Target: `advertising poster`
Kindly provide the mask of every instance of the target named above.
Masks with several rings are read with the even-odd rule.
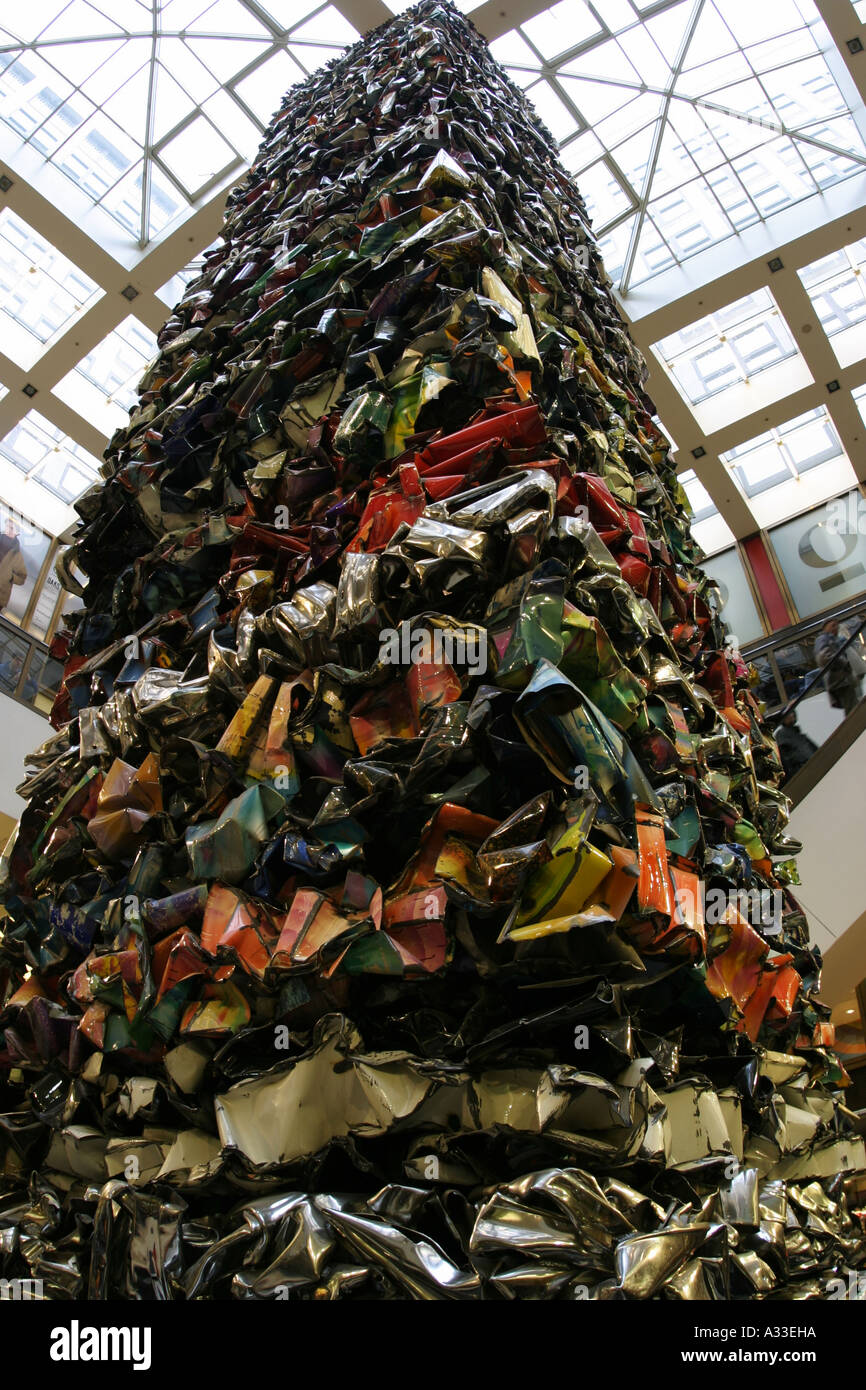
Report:
[[[0,614],[18,624],[22,622],[51,543],[50,537],[40,528],[4,503],[0,503]]]

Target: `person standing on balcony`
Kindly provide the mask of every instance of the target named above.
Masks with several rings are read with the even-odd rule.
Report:
[[[836,619],[828,619],[815,642],[814,656],[818,665],[829,668],[824,676],[824,685],[829,695],[831,705],[844,710],[846,716],[851,713],[861,699],[861,681],[859,675],[855,673],[847,653],[833,661],[850,635],[841,627]]]
[[[778,747],[784,771],[787,778],[792,777],[809,759],[817,750],[817,746],[813,740],[798,727],[796,711],[792,709],[782,715],[781,722],[774,731],[774,737]]]
[[[20,546],[17,530],[11,518],[7,518],[4,531],[0,536],[0,610],[4,609],[10,600],[13,586],[24,584],[28,576],[27,567]]]

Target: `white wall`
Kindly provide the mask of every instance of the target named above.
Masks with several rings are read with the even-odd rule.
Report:
[[[26,754],[37,748],[52,735],[52,727],[46,718],[38,715],[26,706],[4,695],[0,695],[0,811],[18,820],[26,804],[15,792],[14,788],[24,780],[24,759]]]
[[[799,805],[795,806],[788,831],[803,842],[803,851],[797,858],[802,885],[792,889],[809,918],[812,939],[825,953],[866,910],[866,731]],[[859,978],[866,976],[865,959]],[[801,726],[807,727],[801,713]]]

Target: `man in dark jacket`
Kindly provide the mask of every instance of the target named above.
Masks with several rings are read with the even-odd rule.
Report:
[[[790,778],[802,767],[817,750],[817,746],[811,738],[798,728],[796,710],[791,710],[782,716],[781,722],[773,732],[779,751],[786,777]]]
[[[824,685],[829,695],[831,705],[843,709],[846,715],[850,714],[861,699],[860,679],[853,669],[847,652],[834,661],[850,634],[834,619],[830,619],[825,624],[814,645],[814,658],[819,665],[828,668],[824,680]]]

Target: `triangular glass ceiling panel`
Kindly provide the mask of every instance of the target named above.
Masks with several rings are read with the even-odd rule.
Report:
[[[128,82],[140,74],[146,76],[149,70],[152,47],[152,38],[130,38],[111,46],[111,58],[106,52],[106,59],[81,86],[88,98],[99,106],[120,95]],[[126,120],[133,118],[129,105],[126,110]]]
[[[152,144],[159,141],[191,115],[196,105],[195,101],[173,76],[167,63],[161,60],[158,64],[156,79],[159,100],[156,105],[153,117]],[[165,44],[160,51],[165,52]]]
[[[563,145],[561,152],[561,158],[565,168],[569,170],[586,170],[596,160],[604,155],[605,148],[592,131],[585,131]]]
[[[659,146],[657,162],[652,181],[652,196],[657,198],[690,182],[699,172],[698,167],[692,158],[687,146],[683,143],[669,121],[665,121]]]
[[[40,29],[38,36],[42,43],[55,43],[63,39],[74,41],[90,36],[115,35],[121,39],[124,35],[124,29],[110,20],[107,14],[96,9],[84,0],[73,0],[69,5],[46,5],[42,8],[47,11],[54,10],[56,17]],[[10,16],[10,24],[18,31],[19,20]],[[33,9],[32,5],[28,4],[27,9]]]
[[[584,0],[560,0],[560,2],[524,23],[522,27],[524,33],[540,54],[548,60],[590,39],[599,37],[603,32],[596,18]]]
[[[652,38],[657,49],[668,61],[671,66],[685,44],[690,48],[695,41],[690,36],[695,8],[695,0],[681,0],[681,2],[657,15],[648,18],[645,23],[645,30]],[[704,7],[700,5],[701,15]]]
[[[752,70],[745,56],[738,52],[705,62],[690,68],[684,68],[677,81],[675,90],[678,97],[688,99],[703,96],[708,96],[746,80],[752,78]]]
[[[266,42],[258,41],[241,42],[237,40],[230,45],[220,38],[197,38],[191,35],[186,40],[189,48],[195,55],[221,83],[225,83],[245,69],[257,58],[262,58],[269,50],[271,45]]]
[[[609,83],[631,85],[635,88],[640,88],[642,80],[637,69],[629,60],[619,42],[611,39],[565,61],[558,70],[562,74],[588,79],[590,83],[601,88]],[[502,44],[511,41],[512,35],[498,42]],[[601,73],[605,81],[598,81]]]
[[[608,165],[606,161],[600,160],[582,173],[580,187],[590,215],[598,233],[630,209],[632,202],[627,192]]]
[[[526,86],[527,73],[537,73],[541,69],[542,61],[540,56],[517,30],[508,33],[490,44],[491,53],[498,62],[509,69],[512,77],[519,85]]]
[[[663,89],[670,78],[670,67],[665,55],[653,40],[648,30],[632,29],[621,36],[620,43],[626,56],[638,72],[643,83],[654,89]]]
[[[735,54],[739,63],[746,71],[750,70],[746,60],[739,52],[739,47],[729,27],[724,21],[713,3],[706,3],[702,11],[700,21],[689,44],[682,67],[682,73],[686,74],[699,67],[706,67]]]
[[[628,91],[612,83],[604,83],[567,75],[564,70],[557,79],[559,84],[588,124],[593,125],[621,108]]]
[[[191,37],[204,34],[210,36],[217,35],[232,39],[243,38],[266,38],[268,32],[265,26],[258,22],[251,11],[234,0],[216,0],[208,6],[200,6],[198,16],[185,27]]]
[[[272,55],[265,63],[255,69],[252,73],[232,84],[232,90],[235,96],[239,97],[257,120],[266,124],[279,107],[284,93],[291,86],[305,78],[306,74],[294,59],[284,51],[280,50]]]
[[[617,164],[629,180],[638,198],[645,181],[651,156],[654,138],[658,128],[658,121],[654,121],[652,125],[648,125],[636,135],[614,146],[614,154]]]
[[[639,131],[655,123],[659,117],[660,101],[658,95],[646,93],[634,97],[629,92],[629,99],[617,110],[597,124],[596,133],[607,147],[613,149]]]
[[[320,6],[322,0],[261,0],[260,9],[280,28],[286,30],[297,24],[314,10]]]

